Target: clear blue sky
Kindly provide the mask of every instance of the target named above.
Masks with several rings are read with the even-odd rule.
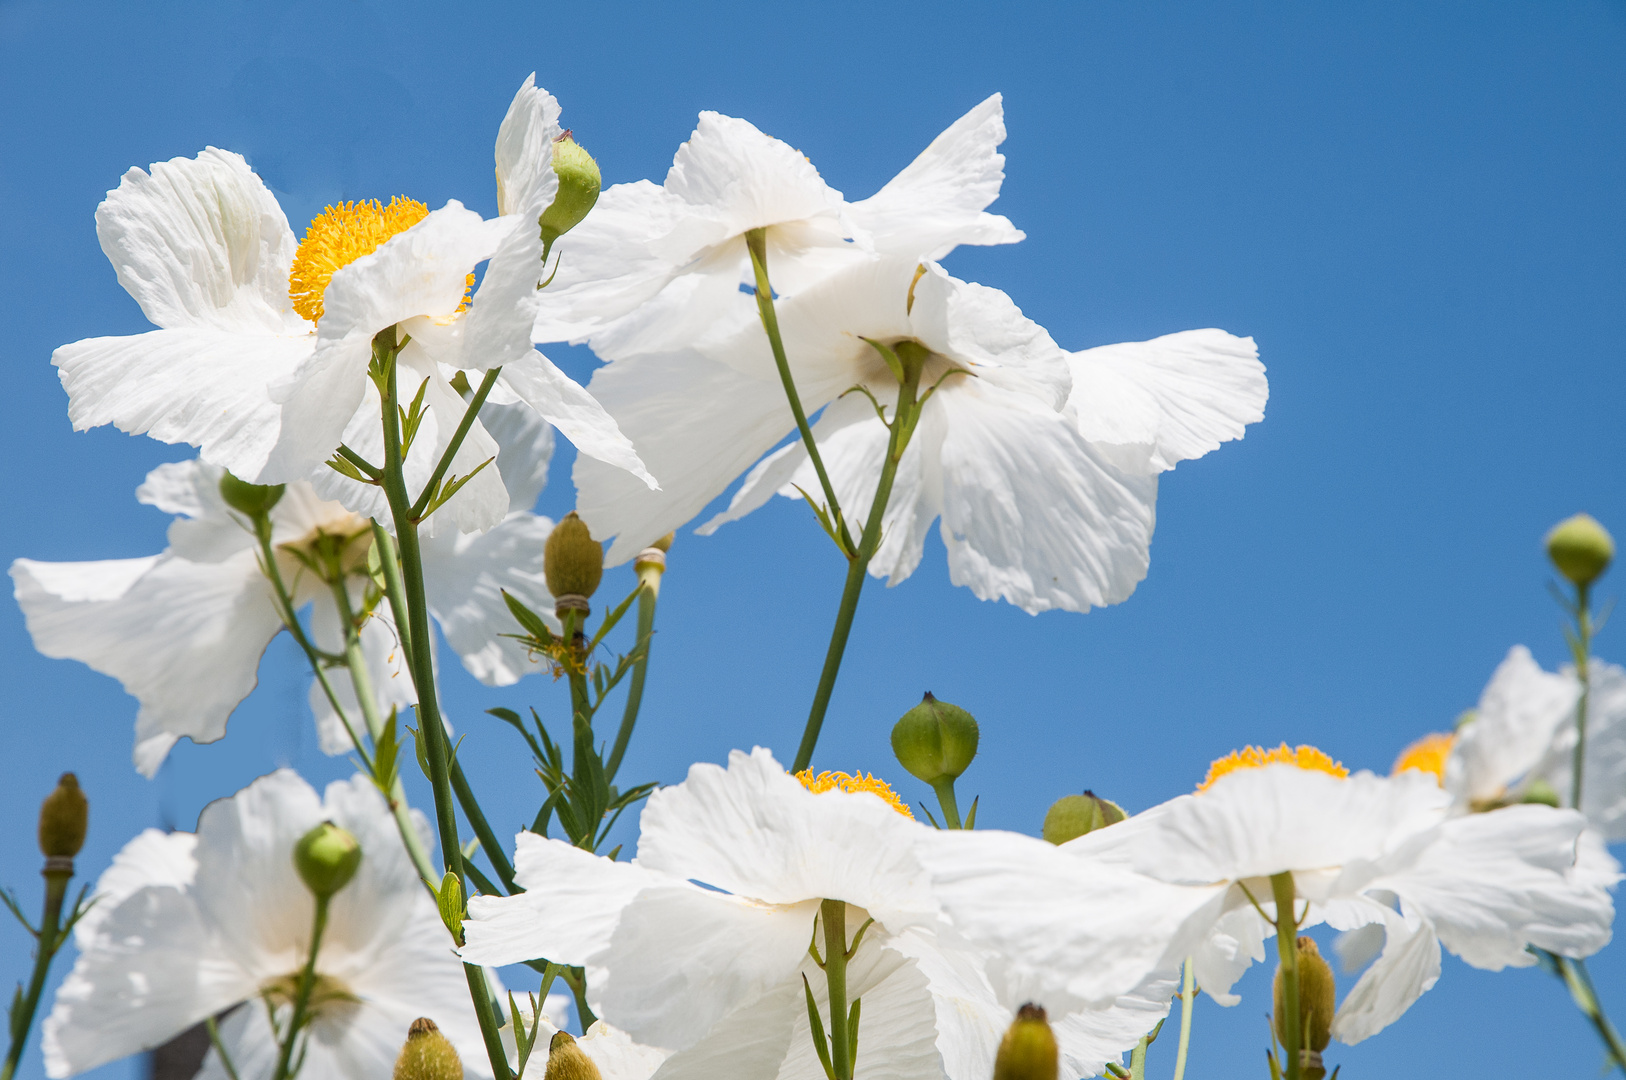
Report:
[[[329,200],[408,194],[435,206],[452,197],[494,213],[491,141],[510,96],[534,69],[610,182],[661,176],[702,108],[743,116],[808,153],[830,183],[855,198],[870,194],[957,116],[996,89],[1006,94],[1008,178],[997,209],[1029,233],[1023,245],[953,254],[951,271],[1004,289],[1070,349],[1211,325],[1256,337],[1272,383],[1266,420],[1239,442],[1164,476],[1150,577],[1126,604],[1101,612],[1033,617],[951,587],[935,535],[921,570],[900,588],[867,591],[816,765],[877,770],[920,799],[886,749],[891,721],[928,689],[976,713],[984,751],[961,790],[982,795],[981,823],[1033,831],[1053,798],[1089,786],[1136,810],[1192,788],[1210,759],[1247,742],[1312,741],[1352,766],[1386,769],[1400,746],[1469,707],[1507,647],[1525,641],[1551,666],[1563,653],[1539,542],[1548,525],[1583,508],[1626,535],[1626,364],[1626,4],[1413,3],[683,4],[58,3],[0,0],[0,351],[5,472],[0,558],[94,559],[159,551],[166,519],[131,496],[147,469],[188,452],[106,429],[73,435],[49,353],[65,341],[147,328],[97,246],[92,213],[125,169],[215,145],[243,152],[280,197],[297,232]],[[843,568],[804,508],[782,501],[709,539],[681,535],[672,553],[643,725],[623,775],[674,782],[690,762],[762,742],[790,756],[814,685]],[[89,873],[145,824],[194,825],[199,808],[282,762],[321,784],[348,768],[318,754],[293,649],[276,643],[224,744],[179,747],[158,780],[142,781],[128,765],[135,703],[111,680],[35,654],[13,604],[0,605],[0,683],[8,780],[0,790],[0,878],[37,904],[34,810],[59,770],[77,770],[93,802]],[[1328,1055],[1355,1076],[1401,1067],[1421,1075],[1592,1075],[1600,1051],[1554,980],[1534,970],[1485,975],[1449,959],[1439,986],[1378,1039]],[[560,712],[565,693],[542,677],[490,692],[445,662],[448,712],[469,738],[461,754],[505,832],[530,819],[541,790],[505,729],[479,713],[495,703]],[[1195,1076],[1261,1076],[1269,967],[1242,982],[1243,1005],[1197,1014]],[[1626,1021],[1626,944],[1594,964],[1607,1003]],[[25,973],[27,938],[0,926],[0,985]],[[557,517],[572,505],[566,448],[540,509]],[[591,355],[562,349],[554,357],[585,382]],[[1626,660],[1626,626],[1599,642],[1604,657]],[[1152,1076],[1168,1076],[1173,1046],[1154,1047]]]

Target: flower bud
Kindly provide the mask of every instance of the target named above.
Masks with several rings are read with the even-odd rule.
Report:
[[[72,858],[79,852],[85,839],[88,823],[88,803],[73,772],[62,773],[57,786],[42,803],[38,823],[38,841],[42,853],[49,858]]]
[[[545,248],[550,250],[555,240],[582,221],[595,204],[600,192],[601,174],[595,160],[572,139],[571,132],[567,131],[553,143],[552,164],[558,179],[558,190],[554,201],[542,214],[539,220],[541,235]]]
[[[1301,1031],[1305,1035],[1300,1049],[1319,1055],[1330,1042],[1330,1032],[1335,1010],[1335,982],[1331,967],[1321,955],[1313,939],[1301,935],[1296,939]],[[1284,1021],[1283,982],[1282,970],[1278,965],[1273,988],[1273,1015],[1277,1038],[1285,1044],[1282,1027]],[[1318,1080],[1322,1074],[1318,1060],[1312,1059],[1312,1063],[1304,1071],[1307,1080]]]
[[[1546,779],[1541,777],[1536,777],[1527,784],[1519,802],[1526,804],[1539,804],[1557,808],[1561,805],[1558,793]]]
[[[556,599],[569,596],[588,598],[596,591],[602,576],[604,554],[602,545],[592,537],[586,525],[573,510],[557,524],[549,535],[544,548],[544,571],[547,588]]]
[[[997,1051],[992,1080],[1057,1080],[1059,1069],[1058,1047],[1044,1009],[1032,1003],[1021,1005],[1013,1022],[1003,1037]]]
[[[282,484],[267,486],[248,483],[239,479],[229,472],[225,472],[219,483],[220,494],[228,506],[253,519],[259,519],[267,515],[283,496],[286,485]]]
[[[558,1031],[551,1038],[544,1080],[602,1080],[600,1071],[595,1063],[580,1047],[571,1035],[563,1031]]]
[[[317,898],[326,899],[337,893],[352,879],[362,859],[362,851],[356,837],[328,820],[310,830],[295,844],[293,860],[301,879]]]
[[[1047,812],[1042,827],[1042,835],[1045,840],[1058,845],[1086,834],[1122,821],[1128,816],[1116,803],[1099,797],[1087,790],[1081,795],[1067,795],[1056,801]]]
[[[431,1019],[419,1018],[412,1022],[406,1039],[394,1068],[394,1080],[463,1080],[463,1067],[455,1048]]]
[[[960,707],[938,700],[928,691],[921,703],[908,711],[896,723],[891,734],[891,744],[897,759],[907,771],[924,782],[933,785],[956,779],[969,767],[977,752],[979,737],[978,724],[970,713]]]
[[[1590,515],[1582,513],[1561,522],[1548,533],[1545,542],[1549,558],[1563,576],[1579,587],[1585,587],[1595,580],[1608,568],[1615,554],[1615,547],[1611,535]]]

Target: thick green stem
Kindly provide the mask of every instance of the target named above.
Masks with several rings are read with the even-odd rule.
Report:
[[[605,770],[607,782],[613,782],[629,743],[639,714],[647,672],[655,617],[664,565],[651,562],[642,562],[636,567],[642,588],[639,596],[638,607],[637,642],[641,652],[634,665],[623,715]]]
[[[1572,786],[1570,805],[1579,811],[1582,807],[1583,782],[1590,689],[1589,669],[1592,629],[1589,605],[1590,586],[1582,585],[1577,587],[1577,606],[1576,610],[1577,630],[1575,655],[1576,673],[1580,688],[1576,709],[1576,744],[1574,748]]]
[[[953,778],[945,778],[931,785],[935,793],[944,816],[945,828],[958,830],[963,828],[961,817],[958,810]]]
[[[1183,1080],[1187,1062],[1192,1025],[1192,1016],[1196,995],[1193,960],[1189,957],[1185,960],[1181,996],[1181,1024],[1173,1080]]]
[[[1147,1051],[1151,1041],[1151,1036],[1143,1036],[1131,1051],[1129,1076],[1134,1080],[1145,1080]]]
[[[26,995],[12,1007],[10,1047],[0,1077],[11,1080],[17,1068],[36,1014],[51,964],[62,943],[61,916],[63,902],[72,874],[71,870],[46,870],[44,904],[33,969]]]
[[[1592,981],[1583,961],[1550,954],[1576,1005],[1594,1027],[1613,1061],[1614,1065],[1626,1070],[1626,1045],[1602,1009]]]
[[[279,1054],[273,1080],[287,1080],[291,1074],[292,1058],[300,1033],[306,1022],[309,1000],[316,981],[316,965],[322,939],[328,919],[331,896],[317,896],[308,957],[297,984],[291,1016]]]
[[[1288,871],[1271,876],[1271,882],[1277,915],[1276,922],[1279,962],[1282,978],[1282,1016],[1276,1017],[1276,1027],[1284,1049],[1286,1080],[1301,1080],[1303,1068],[1300,1055],[1303,1029],[1300,1006],[1297,937],[1295,911],[1296,892],[1292,873]]]
[[[454,791],[469,823],[505,889],[510,895],[518,890],[514,880],[514,871],[503,850],[462,770],[461,764],[453,760],[450,776]]]
[[[843,901],[826,899],[821,902],[820,917],[823,925],[825,942],[825,971],[829,1000],[830,1017],[828,1024],[832,1069],[836,1080],[852,1080],[854,1065],[848,1022],[847,975],[846,905]]]

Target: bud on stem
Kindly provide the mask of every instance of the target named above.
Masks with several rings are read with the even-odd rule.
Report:
[[[301,879],[320,902],[329,899],[348,884],[359,867],[362,857],[362,849],[353,834],[331,822],[324,822],[305,834],[295,845],[293,861]]]
[[[1590,515],[1581,513],[1561,522],[1548,533],[1545,543],[1548,556],[1560,573],[1583,591],[1608,568],[1615,554],[1615,545],[1609,533]]]
[[[560,1031],[553,1035],[550,1044],[544,1080],[602,1080],[601,1072],[593,1061],[580,1047],[572,1036],[566,1032]]]
[[[412,1023],[394,1069],[393,1080],[462,1080],[463,1068],[456,1050],[431,1019],[419,1018]]]
[[[553,528],[544,546],[544,575],[549,592],[555,597],[557,615],[563,620],[567,611],[580,611],[584,620],[589,610],[588,602],[600,584],[603,568],[603,549],[601,543],[593,539],[587,526],[573,510]]]
[[[1127,816],[1120,806],[1109,800],[1098,797],[1087,789],[1082,795],[1067,795],[1056,801],[1047,812],[1042,827],[1042,835],[1045,840],[1058,845],[1086,834],[1123,821]]]
[[[1059,1068],[1058,1046],[1044,1009],[1032,1003],[1023,1004],[998,1046],[992,1080],[1057,1080]]]
[[[46,873],[63,872],[72,876],[72,858],[81,850],[88,828],[88,803],[73,772],[66,772],[61,775],[57,786],[42,803],[38,821],[38,840],[41,851],[48,859]],[[52,860],[66,860],[66,866],[53,871]]]

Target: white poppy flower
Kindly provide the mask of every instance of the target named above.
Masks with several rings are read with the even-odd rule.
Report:
[[[1253,904],[1275,919],[1270,876],[1291,871],[1305,927],[1324,922],[1341,931],[1373,925],[1385,936],[1380,956],[1347,994],[1332,1025],[1335,1038],[1357,1043],[1393,1021],[1439,977],[1441,944],[1474,966],[1491,970],[1534,963],[1529,944],[1567,956],[1586,956],[1608,942],[1613,911],[1608,891],[1621,875],[1602,847],[1580,842],[1583,822],[1575,813],[1534,805],[1467,817],[1451,815],[1449,798],[1429,776],[1412,771],[1390,779],[1362,773],[1350,777],[1317,750],[1252,751],[1217,762],[1204,789],[1049,850],[1038,842],[1003,845],[993,835],[975,834],[975,845],[956,859],[954,849],[931,848],[935,884],[948,914],[968,936],[1006,955],[1032,979],[1084,997],[1078,959],[1095,955],[1101,931],[1081,917],[1077,894],[1092,895],[1101,863],[1150,877],[1181,892],[1162,910],[1123,911],[1121,920],[1142,919],[1152,939],[1162,938],[1164,971],[1191,954],[1198,984],[1222,1005],[1237,1002],[1230,988],[1251,963],[1265,958],[1264,943],[1275,931]],[[967,858],[998,869],[968,871]]]
[[[959,119],[876,195],[851,205],[825,183],[806,156],[741,119],[704,111],[692,136],[679,150],[662,187],[645,180],[606,189],[592,215],[559,242],[560,264],[536,321],[535,341],[589,341],[601,357],[612,360],[683,345],[756,320],[755,305],[739,288],[754,281],[744,237],[750,229],[766,228],[768,266],[776,293],[789,294],[806,287],[859,251],[898,255],[908,260],[940,259],[959,244],[1004,244],[1024,239],[1007,219],[984,211],[999,196],[1004,160],[996,149],[1005,137],[1001,99],[996,93]]]
[[[357,874],[333,899],[318,959],[309,1047],[301,1077],[318,1080],[389,1074],[412,1019],[427,1015],[448,1035],[471,1073],[490,1075],[461,965],[452,954],[437,912],[405,854],[384,801],[366,778],[332,783],[323,799],[291,770],[281,770],[204,809],[196,837],[141,835],[127,847],[98,887],[105,910],[78,936],[80,954],[43,1027],[47,1075],[63,1078],[159,1045],[189,1027],[229,1009],[219,1032],[241,1080],[271,1076],[277,1048],[267,1017],[266,995],[287,1023],[289,987],[307,958],[314,903],[292,865],[294,842],[325,819],[354,833],[364,852]],[[223,1079],[226,1073],[212,1050],[199,1076]]]
[[[486,222],[454,200],[436,212],[408,199],[330,206],[298,243],[274,197],[239,155],[215,149],[128,172],[97,212],[98,238],[125,287],[159,329],[131,337],[92,338],[62,347],[55,354],[76,431],[112,422],[123,431],[200,447],[202,459],[257,484],[310,480],[322,496],[389,523],[382,490],[348,480],[323,464],[343,441],[376,463],[383,461],[378,392],[367,375],[374,335],[396,325],[412,339],[398,359],[402,405],[424,385],[428,410],[405,462],[409,488],[423,487],[463,415],[464,403],[448,382],[442,366],[478,370],[504,364],[498,401],[523,400],[590,455],[601,455],[653,483],[604,410],[529,344],[541,273],[538,219],[557,189],[550,148],[558,129],[558,103],[527,79],[503,121],[497,148],[500,217]],[[467,531],[490,528],[504,517],[510,501],[495,470],[483,469],[437,515]],[[465,477],[498,449],[477,421],[452,463],[450,473]],[[478,264],[490,261],[471,302],[467,292]]]
[[[133,762],[143,775],[152,776],[181,735],[203,744],[223,737],[231,711],[255,688],[261,654],[283,626],[250,522],[225,504],[220,493],[221,470],[195,460],[159,466],[136,492],[140,501],[177,516],[169,531],[170,547],[160,555],[134,559],[59,563],[19,559],[10,567],[16,595],[37,648],[48,657],[76,659],[118,680],[140,702]],[[529,512],[542,485],[552,445],[551,433],[528,407],[490,405],[492,430],[504,440],[497,466],[516,504],[498,526],[483,534],[444,533],[423,539],[425,585],[431,612],[467,669],[487,685],[509,685],[533,669],[520,643],[501,636],[513,623],[500,592],[504,589],[550,618],[552,605],[542,573],[543,548],[552,522]],[[354,539],[345,550],[348,565],[364,568],[371,544],[367,522],[338,503],[319,499],[309,483],[292,482],[270,513],[279,570],[297,609],[312,604],[311,635],[318,649],[343,652],[340,616],[328,585],[301,564],[292,552],[309,548],[320,535]],[[381,601],[361,630],[362,648],[380,707],[413,705],[416,694],[387,604]],[[310,697],[324,753],[342,754],[352,743],[322,689],[313,682]],[[362,723],[350,679],[340,670],[328,676],[353,725]],[[359,609],[362,581],[350,578],[351,601]]]
[[[985,957],[944,922],[915,849],[926,828],[911,821],[891,790],[872,778],[825,777],[799,782],[761,750],[733,753],[727,769],[698,763],[684,783],[655,792],[642,814],[638,856],[632,863],[616,862],[528,832],[518,835],[515,877],[528,891],[509,898],[472,899],[464,958],[499,965],[539,957],[585,966],[590,1004],[639,1043],[673,1051],[658,1075],[663,1079],[725,1075],[737,1080],[815,1074],[820,1070],[809,1030],[803,976],[825,1016],[829,1009],[824,975],[808,952],[823,899],[846,902],[848,942],[872,919],[848,965],[849,999],[863,1000],[856,1066],[858,1077],[984,1079],[1016,1003],[1001,999],[985,970]],[[1061,1032],[1074,1058],[1117,1053],[1156,1022],[1155,1006],[1129,1021],[1120,1012]]]

